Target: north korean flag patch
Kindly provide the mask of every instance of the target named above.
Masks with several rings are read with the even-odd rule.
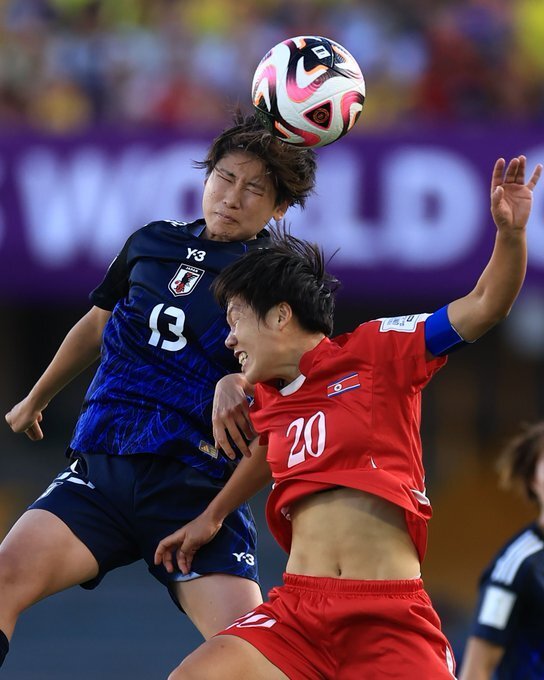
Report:
[[[358,388],[361,386],[358,373],[353,373],[342,378],[332,383],[327,386],[327,396],[330,397],[336,396],[344,392]]]

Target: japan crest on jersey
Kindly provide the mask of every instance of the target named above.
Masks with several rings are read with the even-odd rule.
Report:
[[[187,295],[193,291],[197,284],[204,274],[204,270],[184,263],[179,268],[169,284],[169,288],[174,296],[178,296]]]

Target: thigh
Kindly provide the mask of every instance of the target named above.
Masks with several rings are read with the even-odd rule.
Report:
[[[323,606],[324,595],[321,591],[313,593],[310,589],[280,586],[270,590],[268,601],[241,617],[222,631],[218,637],[234,637],[244,640],[256,649],[291,680],[321,680],[325,678],[344,677],[334,673],[334,665],[327,650],[328,639],[321,634],[326,623],[326,612]]]
[[[180,605],[206,640],[233,623],[236,619],[259,606],[262,602],[262,597],[260,589],[257,583],[248,579],[226,574],[211,574],[183,582],[176,582],[171,588]]]
[[[400,581],[396,582],[382,582],[382,592],[363,592],[358,599],[351,601],[344,596],[336,598],[335,606],[340,622],[350,620],[352,625],[336,626],[337,633],[330,636],[331,643],[335,646],[338,663],[338,675],[346,680],[357,680],[363,676],[369,680],[379,680],[384,677],[394,677],[405,680],[431,677],[435,680],[454,680],[455,662],[451,648],[441,629],[440,622],[425,591],[421,587]],[[374,582],[361,582],[363,587]]]
[[[12,602],[14,607],[22,610],[42,598],[95,577],[98,572],[97,561],[89,550],[59,518],[47,511],[32,509],[24,513],[7,535],[0,546],[0,602]]]
[[[265,656],[249,643],[244,640],[234,637],[220,636],[212,639],[202,645],[185,659],[179,667],[169,676],[169,680],[289,680],[289,676],[285,675],[282,671],[270,662]]]
[[[58,475],[52,483],[29,508],[47,511],[63,522],[77,539],[87,547],[98,564],[98,570],[93,578],[82,583],[83,588],[91,589],[97,586],[108,571],[140,559],[141,555],[135,535],[137,529],[131,516],[132,508],[133,469],[129,462],[118,456],[98,455],[78,456],[69,467]]]

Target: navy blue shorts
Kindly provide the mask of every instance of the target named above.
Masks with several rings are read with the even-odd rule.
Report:
[[[159,581],[170,589],[171,583],[213,573],[231,574],[257,581],[256,529],[250,508],[246,503],[226,518],[221,529],[212,541],[198,550],[193,560],[191,574],[185,577],[179,570],[170,575],[162,565],[154,566],[153,557],[159,541],[199,515],[222,488],[225,482],[211,478],[174,458],[145,454],[119,456],[99,454],[91,455],[75,453],[70,466],[60,473],[46,490],[29,508],[49,511],[59,517],[89,549],[98,562],[99,572],[96,578],[81,585],[91,590],[98,585],[106,573],[118,567],[144,559],[150,571]]]

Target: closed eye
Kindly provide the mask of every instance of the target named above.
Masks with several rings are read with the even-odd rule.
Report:
[[[252,185],[249,185],[245,187],[246,190],[258,196],[263,196],[264,194],[264,190],[260,187]]]
[[[216,173],[220,179],[221,179],[227,182],[231,183],[234,181],[234,177],[231,177],[220,171],[216,168]]]

